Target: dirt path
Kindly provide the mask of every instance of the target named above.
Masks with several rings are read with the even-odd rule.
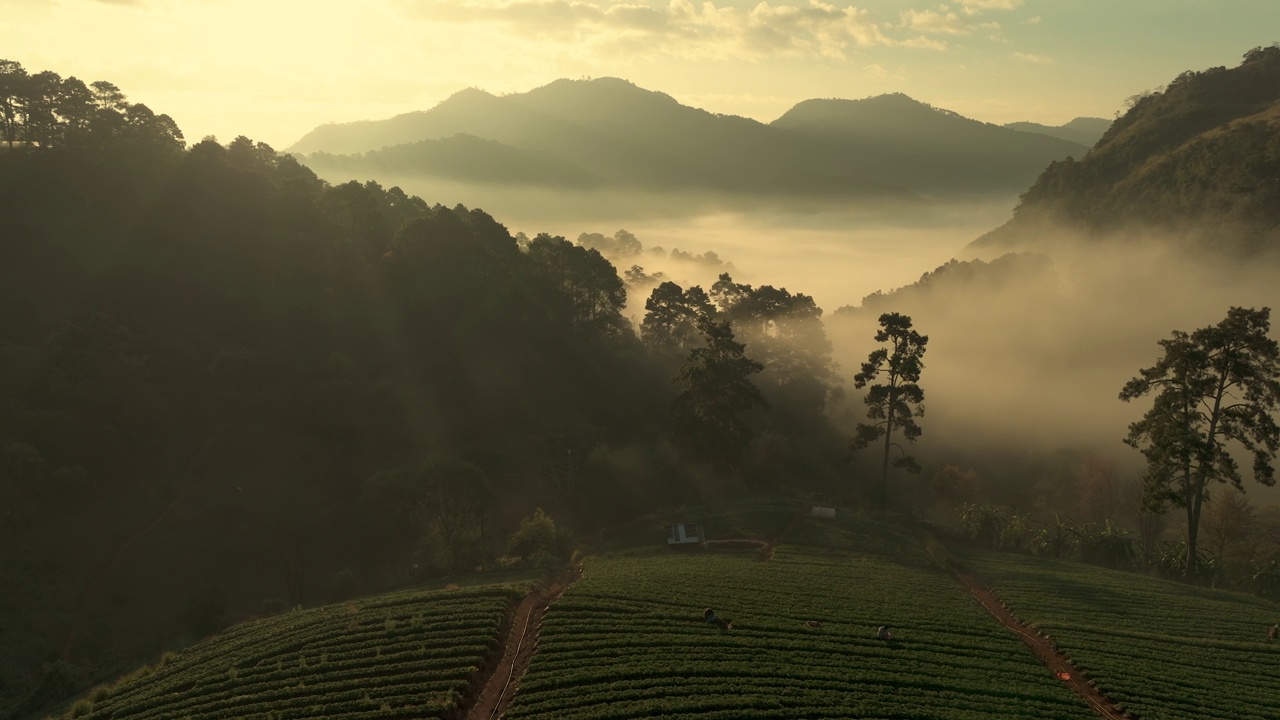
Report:
[[[806,508],[800,508],[790,519],[787,525],[775,536],[767,540],[763,540],[756,538],[736,538],[708,540],[703,543],[703,547],[718,547],[728,549],[735,549],[756,548],[760,553],[759,561],[764,562],[771,560],[775,546],[780,545],[786,535],[802,521],[807,513]]]
[[[499,717],[509,704],[519,685],[519,681],[527,669],[537,648],[541,624],[548,608],[583,572],[579,565],[560,572],[536,585],[519,603],[512,614],[505,637],[502,657],[493,668],[467,710],[457,715],[468,720],[488,720]]]
[[[1101,716],[1110,720],[1126,720],[1132,717],[1115,708],[1114,703],[1106,697],[1085,678],[1072,662],[1056,650],[1048,639],[1030,630],[984,586],[972,576],[962,572],[954,571],[955,576],[983,606],[1002,624],[1020,637],[1033,653],[1054,675],[1088,703]]]

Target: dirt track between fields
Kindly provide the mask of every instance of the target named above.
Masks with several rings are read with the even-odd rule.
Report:
[[[542,620],[550,606],[583,572],[579,565],[556,574],[533,587],[516,606],[507,625],[502,656],[487,676],[466,712],[457,714],[467,720],[488,720],[499,717],[510,703],[537,649]]]
[[[1002,624],[1020,637],[1038,659],[1061,681],[1070,689],[1082,698],[1102,717],[1112,720],[1131,720],[1131,716],[1117,709],[1114,703],[1089,682],[1070,660],[1056,650],[1050,640],[1027,628],[1010,610],[973,576],[955,570],[954,575],[983,606]]]

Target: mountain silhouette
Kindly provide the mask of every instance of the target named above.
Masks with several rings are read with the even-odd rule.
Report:
[[[1088,149],[1081,144],[1039,134],[1023,132],[966,118],[952,111],[938,109],[899,93],[858,100],[808,100],[798,104],[771,124],[775,127],[841,144],[873,177],[922,191],[936,193],[1017,189],[1024,186],[1051,162],[1073,155],[1082,156]]]
[[[1060,126],[1049,126],[1032,122],[1022,122],[1006,123],[1004,127],[1025,132],[1033,132],[1048,135],[1079,144],[1089,148],[1095,145],[1111,125],[1112,121],[1101,118],[1087,117],[1078,117]]]
[[[717,193],[844,198],[899,198],[1012,192],[1027,185],[1051,161],[1086,152],[1082,144],[982,123],[895,94],[861,101],[813,100],[801,103],[770,124],[682,105],[670,96],[613,77],[589,80],[559,80],[524,93],[496,96],[477,89],[462,90],[431,109],[383,120],[321,125],[289,148],[321,172],[406,173],[465,180],[491,176],[504,155],[518,160],[506,182],[565,187],[583,185],[652,191],[707,191]],[[469,170],[460,140],[446,163],[442,148],[423,144],[461,136],[479,138],[504,146],[471,144],[483,172]],[[546,170],[535,167],[540,158]]]

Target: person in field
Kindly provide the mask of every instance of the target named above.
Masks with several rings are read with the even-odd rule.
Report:
[[[722,630],[727,630],[732,629],[732,623],[722,618],[717,617],[713,609],[708,607],[704,612],[704,620],[709,624],[717,626]]]
[[[883,625],[878,628],[876,635],[876,639],[883,641],[888,641],[892,639],[892,634],[887,625]]]
[[[1273,641],[1277,640],[1280,636],[1280,624],[1274,624],[1268,631],[1268,640]]]

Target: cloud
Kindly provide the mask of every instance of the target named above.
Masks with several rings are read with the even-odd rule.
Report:
[[[1038,16],[1033,16],[1023,21],[1024,24],[1033,26],[1041,23],[1043,17],[1036,15]]]
[[[1017,9],[1023,5],[1024,0],[960,0],[959,4],[965,15],[975,15],[987,10],[1003,10],[1007,11]]]
[[[414,4],[422,14],[435,21],[468,23],[485,22],[504,24],[532,35],[568,40],[582,45],[652,54],[674,54],[684,57],[758,60],[769,57],[817,57],[843,59],[851,48],[898,45],[920,47],[911,41],[900,42],[888,37],[866,11],[852,6],[838,6],[819,0],[812,0],[807,4],[771,4],[766,0],[746,9],[717,4],[712,0],[696,5],[689,0],[672,0],[665,8],[627,3],[599,4],[577,0],[505,0],[497,2],[450,5],[438,2]]]
[[[998,32],[1001,28],[1001,23],[992,21],[976,22],[976,18],[950,11],[946,5],[940,5],[937,10],[905,10],[900,15],[900,25],[904,28],[927,34],[962,36],[968,35],[977,30],[984,30]],[[991,39],[998,40],[997,36],[992,34]]]
[[[920,32],[935,34],[966,35],[972,31],[968,20],[953,12],[934,10],[917,11],[908,9],[901,14],[902,26]]]
[[[920,49],[927,49],[941,51],[947,50],[949,46],[946,42],[921,35],[916,37],[904,40],[899,43],[901,46]]]
[[[1013,52],[1012,57],[1018,60],[1030,63],[1047,65],[1054,64],[1053,59],[1047,56],[1020,52]]]

